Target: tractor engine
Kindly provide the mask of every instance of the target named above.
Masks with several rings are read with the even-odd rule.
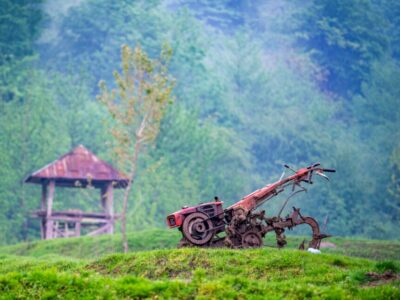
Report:
[[[170,228],[178,227],[182,233],[185,240],[183,242],[181,246],[185,246],[187,243],[198,246],[203,246],[208,245],[212,238],[217,234],[225,230],[223,203],[216,198],[216,201],[204,203],[193,207],[183,207],[181,210],[167,216],[167,223]]]

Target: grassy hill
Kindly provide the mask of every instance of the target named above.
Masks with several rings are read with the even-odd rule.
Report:
[[[90,237],[83,237],[63,239],[57,239],[42,241],[41,240],[0,247],[0,254],[12,254],[17,255],[39,257],[52,254],[77,258],[94,258],[103,256],[107,254],[123,252],[122,242],[120,233],[113,235],[105,235]],[[152,229],[128,234],[129,251],[134,251],[158,249],[169,249],[176,248],[180,238],[180,234],[178,231],[158,229]]]
[[[26,298],[69,299],[97,298],[101,299],[130,298],[193,298],[238,299],[242,298],[265,299],[280,299],[284,297],[295,299],[312,298],[341,298],[400,299],[400,281],[389,282],[377,286],[366,277],[367,272],[399,271],[400,266],[399,262],[374,262],[369,260],[329,254],[315,255],[303,251],[269,249],[249,250],[193,249],[173,250],[161,250],[141,251],[125,255],[115,254],[94,260],[71,259],[47,256],[39,258],[8,256],[0,256],[0,299]]]
[[[400,280],[376,280],[368,276],[368,271],[378,275],[387,272],[400,273],[399,243],[358,240],[350,245],[361,245],[362,249],[357,253],[354,246],[348,247],[349,239],[332,239],[338,248],[332,249],[324,249],[321,255],[291,249],[279,250],[267,247],[260,249],[237,250],[223,249],[174,249],[179,236],[177,232],[162,230],[150,230],[129,235],[132,254],[121,254],[120,236],[83,237],[74,239],[43,241],[0,247],[0,299],[37,298],[50,299],[95,299],[182,298],[187,299],[200,298],[229,299],[280,299],[285,297],[292,299],[317,298],[380,299],[400,299]],[[356,255],[369,255],[377,259],[386,255],[385,261],[353,257],[328,252],[335,252]],[[289,243],[294,247],[302,238],[291,237]],[[267,239],[266,244],[271,244],[272,240]]]
[[[84,237],[64,239],[57,239],[45,241],[38,241],[22,243],[15,245],[0,247],[0,254],[8,254],[38,257],[51,254],[71,257],[76,258],[95,258],[114,253],[123,253],[121,238],[120,234],[91,237]],[[335,244],[337,248],[322,249],[323,253],[340,254],[378,260],[382,260],[389,259],[400,260],[400,241],[383,241],[360,239],[335,237],[326,240]],[[128,238],[130,251],[135,251],[159,249],[175,249],[180,238],[180,234],[178,230],[159,229],[151,229],[128,234]],[[304,237],[296,236],[288,236],[288,248],[297,248],[302,241]],[[275,240],[273,234],[268,234],[264,242],[266,248],[275,247]]]

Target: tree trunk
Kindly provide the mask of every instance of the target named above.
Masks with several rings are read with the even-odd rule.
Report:
[[[141,145],[140,135],[137,135],[140,137],[136,139],[136,140],[134,148],[134,152],[132,158],[130,162],[131,166],[131,171],[129,175],[129,180],[127,188],[125,190],[123,201],[123,205],[121,217],[121,225],[122,237],[123,247],[124,253],[128,253],[129,249],[126,232],[126,221],[127,205],[129,196],[136,173],[136,167]]]

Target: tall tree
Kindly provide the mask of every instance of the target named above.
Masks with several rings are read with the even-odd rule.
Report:
[[[391,217],[393,220],[396,227],[400,226],[400,146],[393,151],[391,158],[391,169],[392,167],[391,181],[389,185],[389,192],[392,196],[389,206],[392,211]]]
[[[385,28],[381,11],[376,9],[371,0],[314,0],[307,11],[299,15],[301,24],[297,34],[299,42],[321,66],[327,70],[327,76],[324,87],[328,90],[343,96],[352,95],[360,91],[361,84],[368,76],[372,62],[384,54],[388,46],[387,40],[384,34]]]
[[[360,143],[364,144],[365,149],[362,153],[357,155],[357,158],[364,167],[363,177],[370,177],[369,182],[365,182],[365,187],[361,194],[364,199],[358,210],[368,208],[375,219],[381,218],[379,234],[376,233],[376,228],[367,223],[365,227],[365,235],[374,236],[385,235],[389,237],[398,237],[398,232],[394,230],[395,226],[390,216],[396,215],[392,202],[396,202],[394,194],[389,194],[387,188],[391,183],[391,175],[396,175],[395,168],[395,161],[400,135],[398,129],[400,126],[400,112],[398,108],[398,100],[400,96],[400,67],[391,57],[386,57],[380,61],[375,62],[371,67],[371,75],[367,81],[362,84],[361,95],[354,97],[350,106],[352,114],[352,126],[355,134],[359,135],[360,139]],[[367,170],[374,170],[372,177]]]
[[[0,65],[1,65],[15,59],[20,59],[34,54],[34,44],[37,38],[40,33],[39,26],[43,19],[43,12],[41,8],[42,0],[24,0],[20,1],[2,0],[0,2]]]
[[[40,34],[41,30],[40,24],[42,23],[44,16],[41,6],[42,0],[26,0],[20,1],[0,0],[0,101],[11,101],[18,98],[21,94],[21,87],[24,86],[23,78],[27,68],[32,67],[32,61],[35,54],[34,47],[36,40]]]
[[[0,151],[1,155],[0,182],[0,207],[4,213],[0,217],[0,223],[4,223],[3,229],[5,233],[0,239],[0,243],[9,242],[17,242],[17,240],[25,240],[35,235],[38,223],[34,223],[28,227],[28,214],[31,209],[37,208],[40,202],[40,189],[24,184],[23,180],[30,173],[48,163],[50,159],[56,157],[69,149],[69,139],[65,132],[65,124],[63,116],[55,100],[55,92],[51,82],[43,72],[35,70],[27,70],[18,73],[24,84],[18,84],[18,94],[10,101],[0,103]]]
[[[384,15],[384,19],[387,23],[387,29],[386,36],[388,37],[390,46],[390,51],[392,55],[397,61],[400,60],[400,2],[396,0],[382,0],[378,2],[379,6],[377,7],[383,8]]]
[[[104,81],[100,82],[101,94],[97,97],[106,107],[113,121],[111,125],[111,132],[114,139],[114,150],[119,166],[127,172],[129,180],[123,198],[122,223],[123,246],[125,253],[129,251],[126,234],[126,220],[128,200],[132,186],[137,174],[137,166],[140,154],[150,143],[154,141],[158,134],[161,120],[164,114],[165,108],[172,100],[173,82],[167,72],[167,65],[171,55],[170,49],[164,48],[158,60],[152,60],[139,46],[132,50],[128,45],[123,45],[121,53],[121,73],[115,71],[114,75],[116,86],[112,91],[108,90]]]
[[[146,52],[153,56],[157,55],[164,42],[170,16],[166,13],[159,0],[137,1],[124,0],[111,2],[107,0],[88,0],[75,7],[71,7],[63,18],[57,32],[57,38],[41,44],[42,55],[47,67],[68,73],[77,72],[86,72],[87,76],[86,80],[93,89],[92,93],[98,92],[94,89],[100,79],[112,80],[113,66],[118,65],[120,45],[125,44],[133,45],[138,42]]]

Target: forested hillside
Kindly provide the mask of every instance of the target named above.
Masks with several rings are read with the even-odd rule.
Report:
[[[400,64],[400,2],[393,0],[258,0],[254,1],[170,0],[117,1],[97,0],[26,0],[20,1],[0,0],[0,231],[0,245],[39,238],[39,221],[29,218],[29,212],[40,207],[40,187],[22,183],[25,177],[81,143],[105,161],[116,162],[110,150],[111,141],[106,111],[96,97],[100,92],[98,85],[100,79],[112,85],[114,70],[120,70],[121,45],[140,46],[152,57],[156,57],[166,43],[173,51],[169,69],[175,80],[175,103],[169,106],[155,144],[147,148],[140,165],[129,204],[127,221],[128,231],[164,226],[165,216],[181,207],[212,199],[216,194],[228,205],[280,176],[284,162],[297,168],[320,160],[325,166],[338,169],[328,184],[319,180],[308,192],[289,204],[301,207],[304,213],[322,220],[329,215],[328,233],[335,235],[390,239],[400,239]],[[70,191],[57,189],[54,202],[55,209],[70,208],[94,211],[100,209],[99,196],[88,191]],[[276,213],[279,200],[266,206],[267,215]],[[121,211],[120,195],[115,194],[116,211]]]

